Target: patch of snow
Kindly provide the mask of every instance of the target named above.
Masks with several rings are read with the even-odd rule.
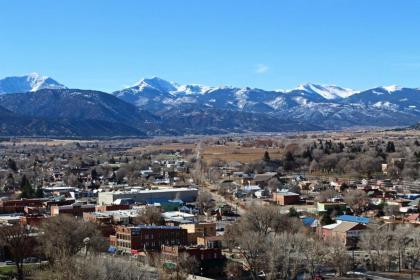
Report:
[[[397,91],[401,89],[399,86],[395,85],[389,85],[391,86],[387,86],[381,87],[384,89],[389,92],[392,92]]]
[[[284,97],[280,96],[276,98],[271,101],[267,102],[268,103],[265,103],[274,109],[278,110],[279,109],[283,107],[284,107],[285,103]]]
[[[319,95],[328,100],[331,100],[345,98],[359,92],[354,90],[340,87],[332,85],[320,85],[308,83],[308,84],[299,85],[297,88],[299,90],[306,91],[304,92],[314,93]]]

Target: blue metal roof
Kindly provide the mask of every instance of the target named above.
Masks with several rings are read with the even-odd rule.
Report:
[[[302,219],[303,224],[306,226],[311,226],[312,224],[316,219],[312,217],[306,217]]]
[[[364,224],[368,224],[369,222],[369,218],[357,216],[347,215],[343,215],[336,217],[336,220],[338,220],[350,222],[354,222]]]

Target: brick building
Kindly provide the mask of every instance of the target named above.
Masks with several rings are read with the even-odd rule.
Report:
[[[300,202],[300,195],[296,193],[290,192],[274,192],[273,195],[273,200],[277,203],[275,204],[284,205],[291,205],[296,204]]]
[[[84,212],[94,212],[96,208],[94,204],[82,204],[77,203],[70,205],[56,206],[58,205],[51,206],[50,211],[51,209],[51,216],[55,216],[64,214],[71,215],[77,217],[82,217]]]
[[[25,207],[37,207],[39,208],[44,207],[44,203],[48,201],[48,199],[38,198],[34,198],[36,199],[30,199],[10,200],[1,200],[0,203],[0,213],[10,213],[23,212]]]
[[[223,273],[225,265],[226,259],[222,252],[221,248],[210,248],[202,246],[162,246],[161,253],[162,257],[166,262],[170,262],[176,264],[178,259],[180,255],[185,254],[196,259],[198,266],[196,269],[197,273],[199,273],[204,276],[211,277],[220,277]]]
[[[123,226],[118,226],[115,228],[116,232],[115,236],[110,236],[110,242],[116,249],[126,253],[136,254],[141,251],[160,251],[162,245],[187,245],[188,241],[187,230],[179,227],[171,226],[150,226],[143,225],[139,226],[133,226],[129,227]]]

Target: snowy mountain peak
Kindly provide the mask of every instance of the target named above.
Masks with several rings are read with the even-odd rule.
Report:
[[[23,76],[7,77],[3,79],[0,79],[0,94],[11,93],[17,93],[32,92],[37,91],[41,89],[63,89],[67,87],[59,83],[51,78],[41,75],[37,73],[30,73],[30,74]]]
[[[163,92],[167,92],[176,91],[176,89],[177,89],[175,84],[155,76],[151,78],[147,78],[140,80],[137,84],[136,82],[135,87],[137,87],[141,89],[148,87]]]
[[[381,87],[384,89],[389,92],[392,92],[397,91],[401,89],[402,88],[396,85],[389,85],[391,86],[387,86]]]
[[[187,95],[203,94],[208,92],[214,88],[211,87],[194,84],[191,85],[182,85],[178,86],[176,91],[175,94],[183,93]]]
[[[318,94],[324,98],[328,100],[339,99],[348,97],[356,93],[357,93],[357,91],[350,89],[342,88],[337,86],[331,85],[320,85],[309,83],[306,84],[298,85],[297,90],[301,90],[306,92]]]

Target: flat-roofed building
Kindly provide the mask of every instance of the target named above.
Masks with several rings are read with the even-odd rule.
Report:
[[[275,204],[284,205],[291,205],[296,204],[300,202],[300,195],[296,193],[290,192],[274,192],[273,195],[273,200],[277,203]]]
[[[133,226],[129,227],[121,226],[116,227],[116,232],[115,237],[110,237],[111,246],[114,246],[117,250],[128,253],[135,254],[142,251],[160,251],[162,245],[187,245],[187,230],[181,228],[176,226],[150,226],[142,225],[140,226]]]
[[[216,236],[216,223],[191,223],[187,224],[180,224],[179,226],[182,228],[186,229],[188,233],[188,240],[190,244],[197,244],[197,238],[199,237],[203,237]]]
[[[108,192],[102,192],[98,193],[98,204],[101,205],[113,204],[114,201],[118,199],[131,199],[135,202],[140,203],[145,203],[154,199],[159,199],[170,200],[179,199],[185,202],[195,202],[198,194],[198,189],[194,188],[162,188],[164,189],[148,190],[120,191]]]

